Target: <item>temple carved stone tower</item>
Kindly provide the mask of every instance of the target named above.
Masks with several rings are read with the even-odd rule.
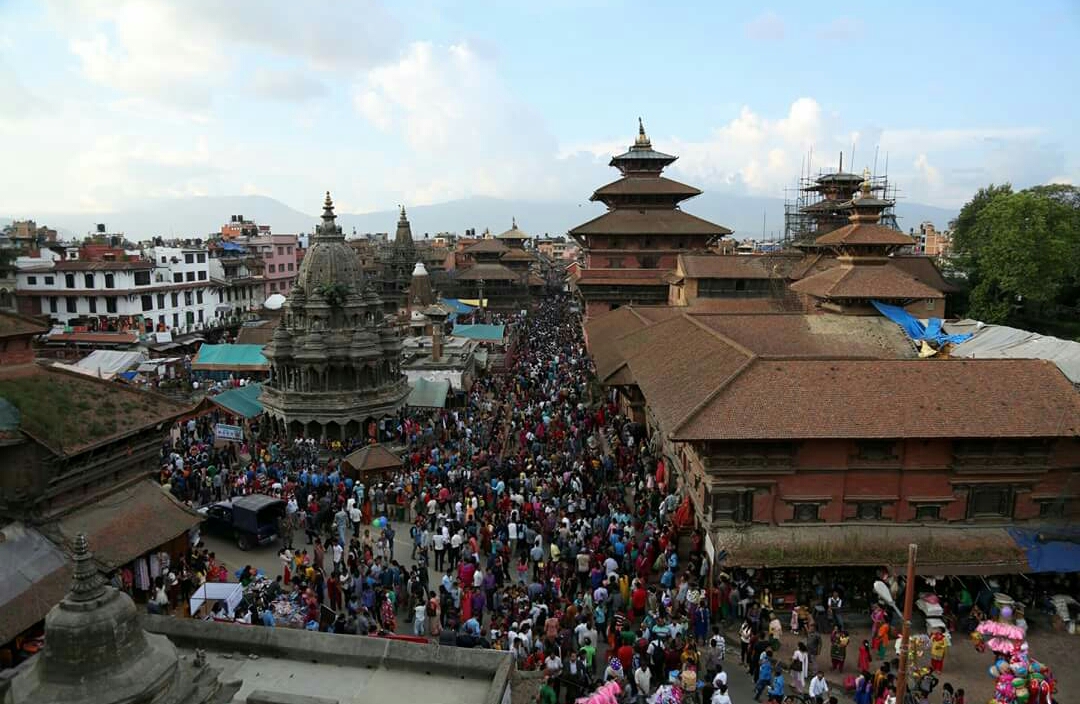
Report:
[[[322,218],[283,309],[282,319],[264,353],[271,365],[272,377],[263,387],[262,403],[279,433],[291,436],[344,438],[368,432],[370,425],[384,417],[398,414],[410,390],[400,369],[401,341],[395,326],[386,319],[381,298],[363,276],[358,255],[345,242],[341,228],[336,223],[332,200],[327,192]]]

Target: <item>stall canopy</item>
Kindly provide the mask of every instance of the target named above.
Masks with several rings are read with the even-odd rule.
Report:
[[[366,473],[373,472],[387,472],[400,469],[403,465],[401,458],[380,444],[376,443],[362,448],[344,458],[344,464],[353,471],[354,476],[361,476]]]
[[[410,406],[420,408],[444,408],[449,391],[451,386],[449,380],[431,380],[424,378],[418,378],[412,384],[412,388],[406,402]]]
[[[0,529],[0,563],[4,566],[0,573],[0,644],[6,643],[45,617],[50,609],[64,597],[70,585],[71,571],[64,553],[40,533],[15,521]]]
[[[495,342],[500,343],[504,341],[505,329],[505,325],[485,324],[474,324],[472,325],[457,325],[453,328],[452,335],[480,341]]]
[[[263,346],[250,344],[203,344],[200,348],[191,365],[192,370],[205,371],[265,371],[269,370],[269,365],[262,353]]]
[[[1068,573],[1080,571],[1080,528],[1062,526],[1057,528],[1045,527],[1040,530],[1021,528],[1007,528],[1009,533],[1024,551],[1032,573],[1058,572]]]
[[[195,615],[202,606],[207,603],[212,605],[220,600],[225,602],[228,616],[232,617],[236,608],[243,599],[243,585],[236,583],[207,582],[201,585],[191,597],[189,601],[190,614]]]
[[[724,553],[723,565],[763,568],[814,567],[870,567],[887,566],[896,570],[907,563],[907,545],[913,542],[919,545],[917,570],[920,574],[941,575],[980,575],[1022,573],[1030,571],[1026,555],[1005,528],[972,526],[948,527],[865,525],[800,525],[794,526],[756,526],[746,529],[721,529],[714,534],[717,551]]]
[[[259,400],[262,389],[262,384],[248,384],[245,386],[229,390],[210,398],[213,403],[236,415],[249,419],[261,415],[264,409]]]
[[[123,372],[133,369],[146,360],[146,355],[136,351],[110,350],[95,350],[86,357],[73,364],[58,363],[55,365],[64,369],[104,379],[111,379]]]
[[[116,491],[42,526],[41,531],[58,544],[70,545],[78,533],[85,533],[92,547],[95,559],[106,571],[115,569],[183,535],[201,523],[202,517],[179,503],[160,486],[150,480],[141,480]]]

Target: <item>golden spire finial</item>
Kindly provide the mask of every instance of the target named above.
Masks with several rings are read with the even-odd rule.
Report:
[[[871,194],[872,186],[872,175],[868,167],[864,167],[863,176],[863,180],[860,186],[861,195],[868,198]]]
[[[324,203],[324,208],[332,208],[333,204],[330,192],[326,191]]]
[[[644,146],[648,145],[650,143],[644,128],[642,119],[643,118],[639,117],[639,133],[635,141],[635,145]]]
[[[517,228],[516,221],[516,217],[512,215],[512,230],[516,230]]]

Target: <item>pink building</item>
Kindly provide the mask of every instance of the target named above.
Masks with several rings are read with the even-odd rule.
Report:
[[[287,295],[296,279],[298,266],[296,257],[297,239],[296,234],[272,234],[250,238],[248,243],[251,250],[261,256],[265,262],[264,277],[265,285],[264,298],[277,293]]]

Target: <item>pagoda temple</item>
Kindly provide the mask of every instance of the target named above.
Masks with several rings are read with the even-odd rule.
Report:
[[[334,215],[333,204],[327,192],[322,219],[300,266],[297,280],[284,305],[282,319],[264,353],[273,371],[260,400],[280,433],[290,436],[345,437],[371,432],[374,422],[395,414],[402,408],[410,390],[400,370],[401,341],[395,326],[386,319],[382,301],[370,281],[364,279],[358,255],[346,242]]]
[[[878,315],[872,303],[876,300],[893,305],[908,307],[911,312],[921,315],[940,315],[943,311],[944,293],[917,278],[897,264],[897,260],[889,255],[913,243],[913,238],[880,222],[881,214],[892,202],[873,196],[870,173],[866,172],[860,189],[849,203],[849,224],[817,237],[813,243],[816,248],[833,253],[838,265],[791,283],[791,290],[807,295],[821,308],[843,314]]]
[[[801,250],[818,250],[815,241],[817,237],[847,225],[854,209],[854,198],[862,192],[867,176],[843,171],[843,154],[841,153],[838,171],[830,173],[823,173],[813,179],[807,178],[801,180],[798,199],[785,203],[785,239]],[[880,204],[879,223],[899,230],[893,208],[895,201],[890,198],[877,198]],[[870,193],[884,195],[889,189],[886,177],[870,178]]]
[[[729,229],[681,211],[679,203],[702,193],[697,188],[665,178],[660,174],[678,158],[655,150],[639,118],[639,132],[634,144],[624,153],[612,158],[609,165],[618,169],[623,178],[598,188],[589,199],[604,203],[608,209],[606,213],[572,229],[567,233],[582,247],[585,262],[574,284],[585,303],[587,317],[631,303],[664,305],[667,301],[668,287],[664,277],[674,268],[679,253],[706,249],[715,239],[732,233]]]

